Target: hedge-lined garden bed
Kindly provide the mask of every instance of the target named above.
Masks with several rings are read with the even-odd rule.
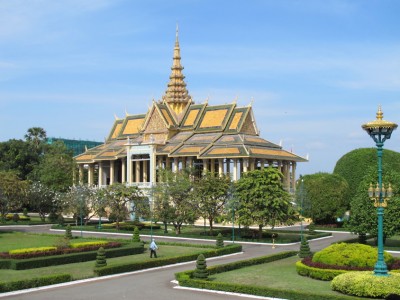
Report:
[[[8,292],[12,291],[32,288],[50,285],[71,281],[72,279],[71,274],[58,274],[56,275],[52,275],[33,278],[26,280],[22,280],[6,282],[0,282],[0,293]]]
[[[195,260],[198,258],[199,252],[194,254],[173,257],[162,259],[161,258],[153,260],[141,262],[137,262],[128,264],[124,264],[112,265],[95,269],[96,276],[102,276],[134,271],[173,264]],[[204,249],[203,255],[206,257],[212,257],[230,254],[235,253],[242,251],[242,246],[238,244],[232,244],[234,245],[229,245],[222,248],[217,248],[209,250]]]
[[[265,286],[231,283],[212,280],[206,280],[194,279],[192,275],[194,271],[175,273],[175,278],[178,280],[180,285],[195,288],[217,290],[229,292],[249,294],[266,297],[272,297],[288,299],[303,300],[318,300],[322,299],[331,300],[336,300],[343,299],[343,296],[317,294],[312,291],[308,292],[296,290],[282,289]],[[231,271],[246,267],[268,263],[293,256],[297,254],[294,250],[273,255],[265,256],[253,259],[226,264],[207,268],[210,275]],[[351,297],[346,297],[346,299],[358,299]]]
[[[31,258],[21,259],[0,259],[0,269],[7,269],[20,270],[36,268],[66,264],[94,260],[96,259],[97,252],[98,246],[96,249],[91,251],[65,254]],[[106,252],[107,258],[117,257],[135,254],[144,253],[144,247],[143,243],[139,242],[140,243],[131,243],[123,245],[117,248],[109,248],[105,250]],[[74,248],[78,250],[80,248]]]

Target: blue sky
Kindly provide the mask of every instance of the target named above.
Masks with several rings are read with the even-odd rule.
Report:
[[[252,100],[256,119],[262,137],[276,143],[282,141],[283,147],[305,157],[309,154],[309,162],[299,164],[297,175],[319,172],[332,172],[336,162],[342,155],[357,148],[374,146],[373,142],[361,128],[361,124],[374,120],[377,108],[380,103],[386,119],[400,124],[400,1],[392,0],[301,0],[250,1],[184,0],[180,1],[88,0],[0,0],[0,142],[13,138],[22,139],[28,128],[40,125],[47,131],[48,136],[103,141],[108,134],[116,116],[146,112],[153,99],[161,99],[169,79],[176,26],[178,22],[182,61],[188,89],[195,102],[200,103],[209,98],[209,104],[231,103],[236,99],[239,106],[248,105]],[[395,131],[384,148],[400,151],[400,132]]]

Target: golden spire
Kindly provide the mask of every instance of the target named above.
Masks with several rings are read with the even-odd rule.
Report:
[[[179,44],[178,31],[178,24],[176,30],[176,37],[173,58],[173,63],[171,69],[170,81],[169,81],[167,89],[164,96],[162,98],[164,103],[168,103],[177,115],[181,113],[188,103],[191,102],[191,97],[188,92],[186,88],[186,84],[184,81],[185,76],[183,75],[182,70],[184,69],[181,63],[180,48]]]

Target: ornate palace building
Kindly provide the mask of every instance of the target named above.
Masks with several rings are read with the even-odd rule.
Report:
[[[157,169],[170,169],[174,171],[188,167],[193,167],[199,170],[230,174],[233,180],[239,179],[242,173],[253,170],[273,166],[280,169],[284,176],[284,188],[293,192],[295,185],[296,162],[306,162],[306,159],[260,137],[254,116],[252,106],[239,107],[236,103],[212,106],[207,103],[195,103],[188,92],[182,71],[179,41],[177,32],[174,50],[170,79],[164,95],[160,101],[154,101],[146,113],[134,115],[128,115],[123,119],[116,119],[105,143],[86,151],[82,154],[74,157],[79,167],[79,182],[103,186],[118,182],[147,187],[157,183],[160,179],[157,175]]]

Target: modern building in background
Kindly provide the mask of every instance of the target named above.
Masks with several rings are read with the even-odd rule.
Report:
[[[149,187],[160,181],[156,170],[167,169],[174,171],[189,167],[197,168],[200,172],[207,171],[230,175],[233,180],[238,180],[244,172],[272,166],[280,169],[284,176],[283,185],[289,191],[294,191],[296,164],[308,160],[260,137],[251,105],[240,107],[235,103],[210,106],[207,100],[201,103],[196,103],[188,92],[182,71],[179,40],[177,31],[170,78],[167,88],[160,101],[154,101],[149,110],[143,114],[127,115],[123,118],[115,120],[106,142],[75,157],[76,162],[79,167],[79,182],[98,185],[102,186],[120,182],[143,187]]]
[[[47,138],[47,144],[52,144],[56,142],[56,141],[60,141],[64,143],[68,150],[72,150],[73,151],[73,155],[76,156],[83,153],[89,149],[100,145],[104,143],[100,142],[83,140],[66,139],[62,138],[58,138],[50,137],[51,138]]]

